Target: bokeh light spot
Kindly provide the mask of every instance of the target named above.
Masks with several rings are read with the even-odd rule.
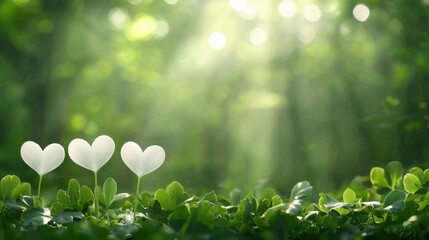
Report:
[[[241,12],[245,10],[246,8],[248,3],[247,0],[229,0],[229,4],[231,7],[233,9],[239,12]]]
[[[266,32],[263,28],[255,28],[253,29],[252,29],[249,35],[250,42],[255,45],[261,45],[265,43],[268,37],[267,33]]]
[[[258,10],[255,4],[247,4],[245,9],[244,10],[240,12],[240,16],[243,18],[248,20],[253,19],[258,15]]]
[[[210,47],[216,50],[219,50],[225,47],[226,46],[227,40],[225,34],[222,32],[214,32],[209,36],[208,40],[208,44],[209,42]]]
[[[178,3],[178,0],[165,0],[163,1],[170,5],[174,5]]]
[[[129,3],[133,5],[138,5],[143,2],[142,1],[142,0],[128,0]]]
[[[295,16],[297,10],[297,6],[295,2],[291,0],[285,0],[281,2],[278,7],[278,11],[280,15],[287,18],[291,18]]]
[[[305,6],[303,13],[305,19],[311,22],[318,22],[321,17],[321,12],[318,6],[317,6],[313,4],[308,4],[310,5]]]
[[[156,30],[157,26],[157,21],[151,16],[146,15],[137,19],[137,20],[133,22],[127,30],[126,32],[126,36],[129,40],[133,41],[142,39],[149,38],[153,35]]]
[[[258,10],[255,4],[252,3],[247,0],[229,0],[229,4],[232,9],[240,13],[240,16],[244,19],[250,20],[256,17],[258,13]]]
[[[359,4],[355,6],[353,10],[353,15],[355,19],[361,22],[363,22],[367,20],[370,14],[370,10],[369,9],[366,5],[362,4]]]
[[[164,37],[168,34],[169,30],[169,26],[168,22],[167,22],[163,20],[158,20],[157,23],[156,29],[154,33],[154,37],[160,39]]]
[[[85,117],[81,114],[74,114],[71,118],[70,122],[70,126],[73,131],[81,131],[85,126],[87,121]]]
[[[116,29],[121,29],[125,28],[126,24],[129,22],[129,18],[127,13],[121,8],[113,8],[109,13],[108,17],[109,21],[115,30]]]

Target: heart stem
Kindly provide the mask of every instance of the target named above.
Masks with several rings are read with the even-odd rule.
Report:
[[[39,179],[38,188],[37,197],[40,199],[41,186],[42,180],[43,175],[39,175]]]
[[[94,200],[95,215],[98,220],[99,214],[99,204],[97,191],[98,183],[97,175],[97,171],[94,172],[95,181],[94,194],[95,202]]]
[[[136,216],[137,208],[138,200],[139,192],[141,177],[138,176],[137,179],[138,177],[137,181],[136,194],[134,202],[133,211],[134,209],[134,220]]]

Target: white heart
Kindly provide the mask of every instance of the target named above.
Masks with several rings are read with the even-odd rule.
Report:
[[[165,152],[163,148],[159,146],[155,145],[150,146],[143,151],[142,150],[139,145],[134,142],[126,142],[121,149],[121,156],[124,162],[139,178],[145,175],[154,171],[162,165],[164,161],[165,157]]]
[[[21,150],[21,156],[25,163],[38,173],[41,176],[49,172],[50,172],[56,168],[61,165],[64,160],[65,156],[65,152],[63,147],[57,143],[53,143],[49,145],[43,150],[41,148],[37,143],[31,141],[27,141],[22,145]]]
[[[115,147],[115,143],[111,137],[103,135],[96,138],[92,144],[92,147],[89,143],[82,139],[75,139],[71,141],[68,147],[68,153],[71,159],[77,164],[81,166],[94,172],[97,172],[100,168],[106,164],[113,154]]]

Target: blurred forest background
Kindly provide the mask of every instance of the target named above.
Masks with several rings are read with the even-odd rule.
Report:
[[[142,190],[154,190],[176,180],[195,190],[239,187],[256,185],[263,181],[281,191],[286,191],[298,181],[309,180],[321,191],[329,191],[350,181],[357,175],[367,175],[371,167],[384,165],[390,161],[400,161],[407,167],[412,165],[429,166],[429,0],[302,0],[102,0],[0,0],[0,175],[17,174],[24,181],[36,184],[38,175],[21,160],[20,153],[21,144],[30,139],[44,147],[53,142],[61,143],[66,149],[71,139],[82,138],[92,142],[98,135],[107,134],[116,141],[115,156],[99,171],[100,181],[113,176],[123,191],[134,191],[135,177],[122,161],[118,152],[126,141],[135,141],[144,148],[153,144],[164,146],[167,156],[164,165],[157,171],[142,178]],[[92,186],[93,173],[76,165],[66,156],[65,162],[57,169],[44,177],[44,187],[65,188],[70,177]]]

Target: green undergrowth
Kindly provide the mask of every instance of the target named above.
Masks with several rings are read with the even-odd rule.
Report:
[[[262,191],[254,192],[232,191],[229,196],[221,196],[212,191],[199,196],[188,193],[179,182],[173,182],[164,189],[160,189],[155,192],[141,192],[138,197],[125,193],[118,193],[116,181],[110,177],[96,191],[100,201],[99,214],[94,213],[94,192],[86,185],[81,186],[76,179],[71,179],[67,188],[58,190],[55,202],[46,205],[40,198],[31,194],[31,184],[21,182],[17,176],[9,175],[2,178],[0,182],[0,239],[237,239],[429,239],[429,169],[425,170],[415,167],[406,171],[399,162],[391,162],[384,168],[374,167],[368,177],[356,178],[344,189],[330,193],[318,193],[318,202],[312,202],[313,188],[308,181],[299,182],[291,190],[289,196],[279,196],[274,189],[266,188]]]

